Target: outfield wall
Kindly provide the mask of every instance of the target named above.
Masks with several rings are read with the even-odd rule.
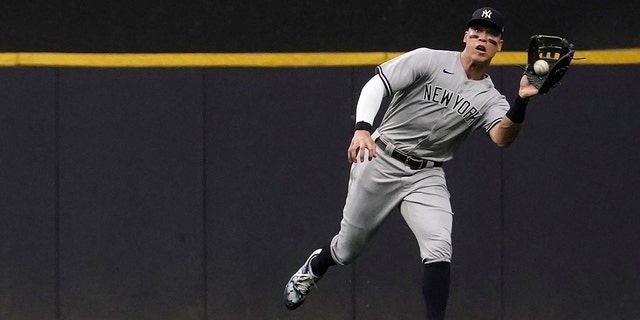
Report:
[[[141,0],[133,1],[114,0],[110,1],[9,1],[3,4],[0,13],[0,52],[158,53],[211,52],[235,53],[242,52],[337,52],[406,51],[424,45],[435,48],[454,49],[462,48],[462,37],[471,14],[475,9],[488,5],[500,10],[505,16],[505,50],[518,51],[526,49],[529,37],[534,34],[561,35],[579,44],[578,48],[587,50],[640,47],[639,22],[633,12],[640,12],[640,3],[635,1],[613,0],[604,2],[571,0],[559,1],[534,0],[523,2],[506,0],[476,1],[423,0],[289,1],[263,1],[207,0],[173,1]]]
[[[422,317],[421,274],[417,245],[398,213],[392,215],[364,255],[351,266],[332,269],[303,307],[292,313],[282,306],[283,285],[311,250],[327,242],[338,229],[350,169],[344,155],[352,133],[354,105],[360,88],[373,73],[373,66],[270,68],[248,67],[127,68],[18,66],[0,68],[0,216],[0,319],[414,319]],[[449,319],[637,319],[640,282],[636,267],[640,262],[636,190],[640,187],[638,140],[640,112],[633,97],[640,69],[635,65],[577,65],[568,72],[562,87],[531,101],[525,125],[516,144],[504,151],[492,146],[483,133],[474,134],[455,159],[445,165],[455,213],[453,279]],[[514,96],[520,69],[504,65],[490,70],[495,83],[510,99]]]

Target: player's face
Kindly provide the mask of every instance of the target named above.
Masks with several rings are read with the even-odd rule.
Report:
[[[472,57],[479,61],[487,61],[492,59],[498,51],[502,49],[503,40],[502,40],[500,32],[492,28],[480,25],[469,27],[465,34],[464,40],[466,46],[465,50],[470,53]]]

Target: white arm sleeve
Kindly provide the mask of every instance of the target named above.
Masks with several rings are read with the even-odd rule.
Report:
[[[362,121],[373,124],[376,115],[380,108],[383,99],[386,93],[386,88],[380,76],[376,75],[368,81],[363,87],[356,107],[356,123]]]

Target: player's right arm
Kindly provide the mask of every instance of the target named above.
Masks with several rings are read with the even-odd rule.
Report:
[[[368,150],[368,159],[371,160],[376,156],[376,147],[375,143],[371,137],[371,132],[370,130],[383,99],[386,93],[386,88],[381,78],[377,75],[369,80],[363,87],[356,108],[356,129],[353,137],[347,152],[349,162],[353,163],[359,161],[364,162],[365,155]]]

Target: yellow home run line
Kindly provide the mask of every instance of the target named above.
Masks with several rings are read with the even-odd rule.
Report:
[[[99,53],[0,53],[0,66],[12,67],[19,66],[68,67],[329,67],[352,66],[374,66],[401,54],[401,52],[327,53],[146,53],[142,54],[124,53]],[[640,48],[626,49],[577,51],[574,56],[576,58],[571,64],[580,65],[597,65],[640,64]],[[524,65],[526,61],[526,52],[499,52],[493,60],[493,65]]]

